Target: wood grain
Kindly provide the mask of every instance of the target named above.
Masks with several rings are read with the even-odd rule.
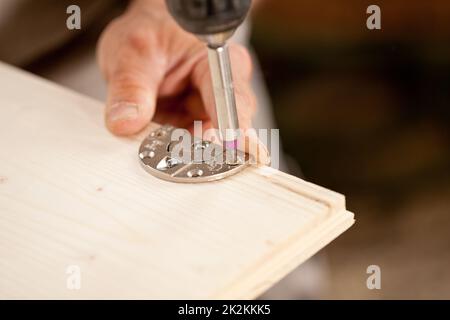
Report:
[[[353,215],[345,210],[345,198],[341,195],[267,167],[252,167],[237,175],[222,181],[191,185],[170,183],[150,176],[138,165],[137,150],[144,134],[131,138],[119,138],[110,134],[103,125],[103,104],[6,65],[0,65],[0,298],[60,298],[64,299],[93,298],[174,298],[187,299],[210,298],[254,298],[335,238],[353,223]],[[81,271],[81,289],[68,290],[66,269],[72,265],[79,266]]]

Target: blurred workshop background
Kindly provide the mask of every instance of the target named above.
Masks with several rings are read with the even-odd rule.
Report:
[[[291,172],[346,195],[348,208],[356,213],[356,224],[307,264],[308,272],[294,272],[266,295],[272,298],[403,298],[450,298],[450,2],[446,0],[411,1],[403,0],[330,0],[324,1],[302,0],[263,0],[252,14],[252,45],[258,57],[269,92]],[[60,27],[65,21],[68,1],[40,0],[37,10],[26,9],[32,28],[19,18],[20,8],[2,17],[16,23],[15,31],[0,26],[0,39],[14,37],[9,46],[2,46],[0,51],[9,62],[94,97],[99,92],[92,82],[103,83],[97,70],[98,79],[83,70],[97,68],[93,56],[98,35],[108,22],[123,11],[126,2],[117,0],[73,1],[82,5],[84,21],[95,20],[95,24],[83,25],[88,32],[72,33]],[[366,8],[372,4],[380,5],[382,12],[382,30],[369,31],[366,27]],[[366,268],[370,265],[380,265],[382,277],[382,290],[368,290],[366,286]],[[304,280],[296,281],[303,274],[307,274],[313,293],[308,296],[300,287],[306,285]],[[68,44],[50,54],[43,55],[63,40]],[[56,21],[50,18],[52,10],[59,12],[61,19]],[[41,25],[33,17],[39,9]],[[46,42],[38,41],[43,35],[51,35]],[[103,19],[90,19],[96,12]],[[16,2],[24,6],[31,2],[21,0]],[[32,59],[31,53],[41,58]],[[320,283],[320,290],[313,289]]]
[[[259,58],[268,86],[285,151],[299,165],[306,179],[346,194],[348,208],[357,213],[355,225],[324,250],[323,255],[328,264],[328,272],[323,298],[450,298],[450,2],[443,0],[417,1],[398,0],[392,1],[329,0],[320,2],[309,0],[264,0],[253,16],[252,44]],[[366,28],[366,8],[372,4],[379,4],[382,14],[382,31],[371,31]],[[381,266],[382,290],[368,290],[366,286],[366,268],[373,264]]]

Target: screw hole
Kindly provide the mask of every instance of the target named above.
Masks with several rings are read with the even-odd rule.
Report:
[[[142,152],[139,155],[139,156],[141,159],[148,158],[153,158],[155,156],[155,152],[151,150],[146,150]]]
[[[187,172],[187,176],[191,178],[199,177],[203,175],[203,171],[200,169],[192,169]]]

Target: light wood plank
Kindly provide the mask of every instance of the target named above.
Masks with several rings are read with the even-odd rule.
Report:
[[[145,133],[131,138],[118,138],[108,133],[103,124],[103,104],[6,65],[0,65],[0,298],[177,298],[186,299],[209,298],[254,298],[335,238],[353,223],[353,215],[345,210],[345,198],[339,194],[267,167],[252,167],[237,175],[218,182],[191,185],[170,183],[150,176],[139,165],[136,152]],[[71,264],[81,267],[81,290],[68,290],[66,270]]]

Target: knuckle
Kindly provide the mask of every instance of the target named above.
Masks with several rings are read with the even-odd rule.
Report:
[[[125,40],[125,46],[130,49],[136,53],[140,56],[147,56],[151,55],[152,51],[155,47],[157,41],[156,40],[154,34],[147,31],[146,28],[137,28],[132,30],[126,35]]]
[[[158,34],[147,21],[130,14],[125,14],[111,21],[102,33],[97,44],[97,59],[100,69],[105,77],[108,81],[119,78],[119,82],[127,84],[132,83],[132,79],[143,76],[139,74],[139,70],[146,68],[147,73],[154,60],[159,57],[159,45],[162,43]],[[137,77],[130,74],[126,69],[132,69],[137,72]]]

